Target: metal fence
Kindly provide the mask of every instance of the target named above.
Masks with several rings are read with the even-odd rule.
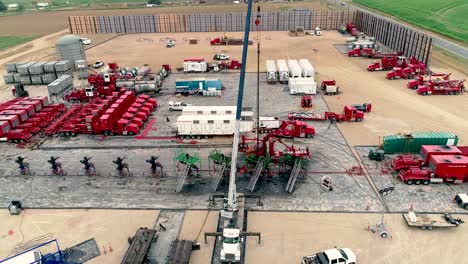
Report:
[[[432,42],[432,38],[428,35],[388,20],[382,17],[378,17],[366,12],[357,11],[356,18],[356,26],[358,30],[370,36],[374,36],[376,40],[389,48],[396,51],[401,51],[408,57],[414,57],[428,65]]]
[[[326,30],[338,29],[341,25],[351,22],[356,24],[358,30],[363,32],[367,35],[376,37],[376,40],[391,49],[402,52],[408,57],[413,56],[428,64],[432,42],[432,38],[428,35],[366,12],[353,10],[347,11],[323,10],[319,11],[309,10],[297,10],[285,12],[270,12],[252,13],[251,30],[272,31],[284,31],[302,27],[307,31],[316,27]],[[191,14],[166,14],[119,16],[69,16],[70,32],[74,34],[144,33],[202,32],[224,32],[243,31],[246,17],[245,13],[195,13]],[[261,22],[257,27],[254,22],[259,14]]]

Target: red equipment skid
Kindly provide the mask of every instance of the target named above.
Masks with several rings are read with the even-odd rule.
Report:
[[[417,92],[418,94],[423,95],[423,96],[432,94],[437,95],[453,95],[453,94],[457,95],[464,92],[464,81],[466,80],[444,80],[442,81],[429,81],[426,85],[422,85],[418,87]]]
[[[146,95],[140,95],[137,99],[134,91],[126,91],[124,89],[117,92],[115,92],[104,100],[99,98],[94,99],[84,107],[80,108],[78,107],[70,111],[68,121],[66,121],[60,129],[54,129],[49,132],[51,133],[59,132],[63,135],[75,135],[79,133],[113,135],[133,135],[137,134],[150,114],[157,106],[157,102]],[[60,126],[57,123],[56,127]]]
[[[398,171],[411,168],[421,168],[422,164],[423,164],[423,160],[411,155],[398,155],[397,157],[393,159],[391,164],[393,169],[397,170]]]

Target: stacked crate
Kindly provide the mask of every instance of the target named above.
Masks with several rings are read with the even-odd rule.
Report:
[[[38,62],[29,66],[29,70],[31,82],[32,85],[42,85],[42,77],[44,73],[44,64],[48,63],[46,62]]]
[[[4,80],[6,84],[10,84],[19,83],[20,81],[20,77],[18,73],[17,72],[17,63],[7,63],[5,66],[7,73],[3,75]],[[17,79],[15,79],[15,75],[17,75]]]
[[[73,74],[73,66],[71,62],[72,61],[58,61],[54,66],[57,77],[60,77],[64,75],[68,75],[72,76]]]
[[[32,83],[29,70],[29,67],[38,62],[28,62],[16,67],[20,75],[20,79],[22,84],[25,85],[31,85]]]
[[[53,61],[46,61],[42,62],[37,62],[15,63],[7,63],[5,67],[8,73],[2,76],[7,84],[20,83],[24,85],[46,85],[52,82],[62,75],[68,75],[73,76],[73,70],[74,66],[72,62],[68,61],[59,61],[61,62]]]
[[[75,61],[75,69],[77,73],[77,78],[80,79],[87,79],[88,77],[88,66],[86,60],[79,60]]]
[[[56,99],[60,99],[65,95],[71,91],[73,90],[73,80],[71,75],[62,75],[48,85],[48,89],[49,97],[51,100]]]
[[[55,70],[55,64],[58,62],[56,61],[51,61],[44,64],[44,75],[42,76],[42,80],[43,84],[49,84],[55,80],[57,79],[56,73]]]

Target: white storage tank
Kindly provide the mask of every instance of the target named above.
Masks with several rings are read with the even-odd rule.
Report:
[[[302,76],[302,72],[300,66],[297,61],[298,60],[288,60],[288,62],[289,74],[290,78],[299,78]]]
[[[56,43],[56,48],[58,56],[61,60],[68,60],[74,62],[78,60],[86,60],[85,52],[81,38],[75,35],[66,35],[58,40]]]
[[[308,95],[317,93],[317,85],[315,81],[311,78],[291,78],[289,81],[288,85],[290,92],[291,95],[299,95],[306,94]]]
[[[280,83],[287,83],[289,78],[289,71],[288,66],[285,60],[278,60],[277,63],[278,67],[278,71],[279,79]]]
[[[314,79],[314,75],[315,73],[314,68],[308,59],[302,59],[298,61],[300,62],[299,63],[301,68],[302,73],[302,77],[306,78],[310,78]]]

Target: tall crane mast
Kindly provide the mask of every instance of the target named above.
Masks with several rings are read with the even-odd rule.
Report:
[[[236,183],[237,161],[239,138],[239,131],[242,107],[243,103],[243,97],[245,78],[247,59],[248,45],[250,30],[252,7],[252,0],[248,0],[245,29],[244,32],[244,37],[242,57],[242,65],[240,74],[238,94],[237,103],[237,107],[235,125],[235,129],[233,142],[232,157],[230,173],[228,194],[227,205],[222,212],[222,216],[226,218],[232,218],[234,213],[238,208],[236,196]]]

